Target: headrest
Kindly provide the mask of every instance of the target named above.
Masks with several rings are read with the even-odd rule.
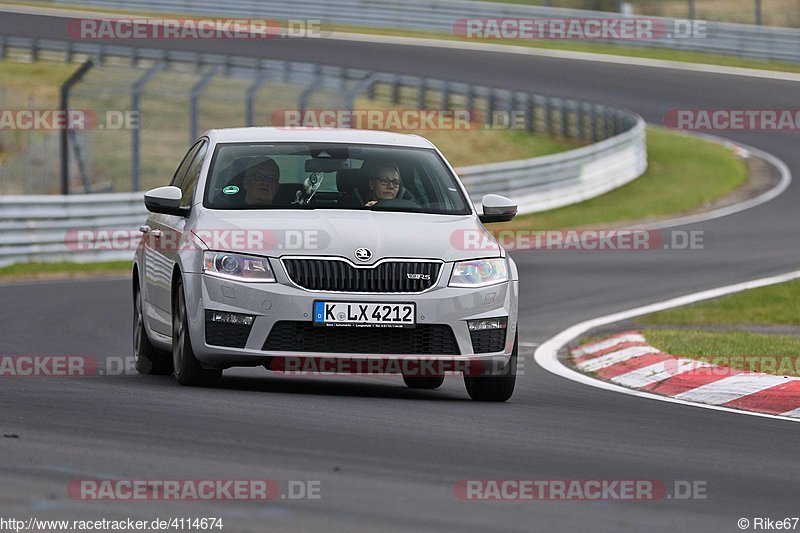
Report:
[[[349,191],[359,186],[363,186],[366,182],[367,176],[366,172],[362,169],[343,168],[338,170],[336,178],[337,188],[340,192]]]

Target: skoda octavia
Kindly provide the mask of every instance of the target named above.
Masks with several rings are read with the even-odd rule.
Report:
[[[418,136],[375,131],[303,129],[239,128],[207,131],[187,152],[169,184],[145,193],[145,204],[150,214],[140,231],[144,234],[133,263],[133,347],[137,371],[147,374],[173,374],[181,385],[217,385],[226,367],[263,366],[272,370],[366,371],[399,372],[408,387],[434,389],[442,385],[446,372],[463,374],[468,396],[481,401],[506,401],[516,385],[518,282],[516,265],[482,224],[512,220],[518,208],[513,201],[498,195],[485,195],[478,213],[452,167],[430,142]]]

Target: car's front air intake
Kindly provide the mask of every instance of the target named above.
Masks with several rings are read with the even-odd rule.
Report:
[[[264,351],[366,354],[409,354],[432,355],[459,355],[460,351],[451,327],[444,324],[419,324],[413,328],[388,328],[332,327],[316,326],[308,321],[278,321],[274,325],[263,347]]]
[[[443,263],[436,261],[421,261],[395,260],[385,261],[373,266],[355,266],[343,259],[337,258],[282,258],[288,277],[297,285],[309,290],[347,292],[380,293],[419,293],[431,288],[437,281]]]

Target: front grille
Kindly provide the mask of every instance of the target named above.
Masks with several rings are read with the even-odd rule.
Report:
[[[205,334],[206,344],[216,346],[236,348],[245,348],[252,326],[250,325],[224,323],[220,322],[214,322],[208,319],[208,315],[211,311],[206,311],[207,319],[205,323]]]
[[[343,260],[328,259],[287,258],[283,260],[289,278],[300,287],[311,290],[346,292],[385,293],[414,293],[421,292],[433,286],[438,278],[442,263],[430,261],[387,261],[374,266],[356,267]],[[420,274],[423,279],[410,279],[409,274],[413,277]]]
[[[337,353],[348,354],[408,354],[431,355],[459,355],[460,351],[451,328],[446,325],[417,325],[413,328],[391,328],[324,326],[315,326],[309,321],[280,321],[275,323],[263,347],[264,351]]]
[[[489,329],[485,330],[471,331],[470,334],[473,350],[475,354],[484,353],[501,352],[504,348],[506,337],[506,328],[501,329]]]

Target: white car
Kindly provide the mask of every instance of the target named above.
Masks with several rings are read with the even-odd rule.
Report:
[[[463,373],[468,394],[479,401],[507,401],[514,391],[517,360],[518,277],[515,264],[482,224],[513,219],[518,207],[509,199],[495,195],[484,196],[481,214],[477,213],[452,167],[430,142],[416,135],[342,129],[239,128],[207,131],[188,151],[168,186],[147,191],[144,202],[151,213],[141,230],[144,237],[133,261],[134,353],[140,373],[173,373],[181,385],[217,385],[224,369],[236,366],[263,366],[276,371],[400,371],[408,387],[435,389],[442,384],[445,373]]]

